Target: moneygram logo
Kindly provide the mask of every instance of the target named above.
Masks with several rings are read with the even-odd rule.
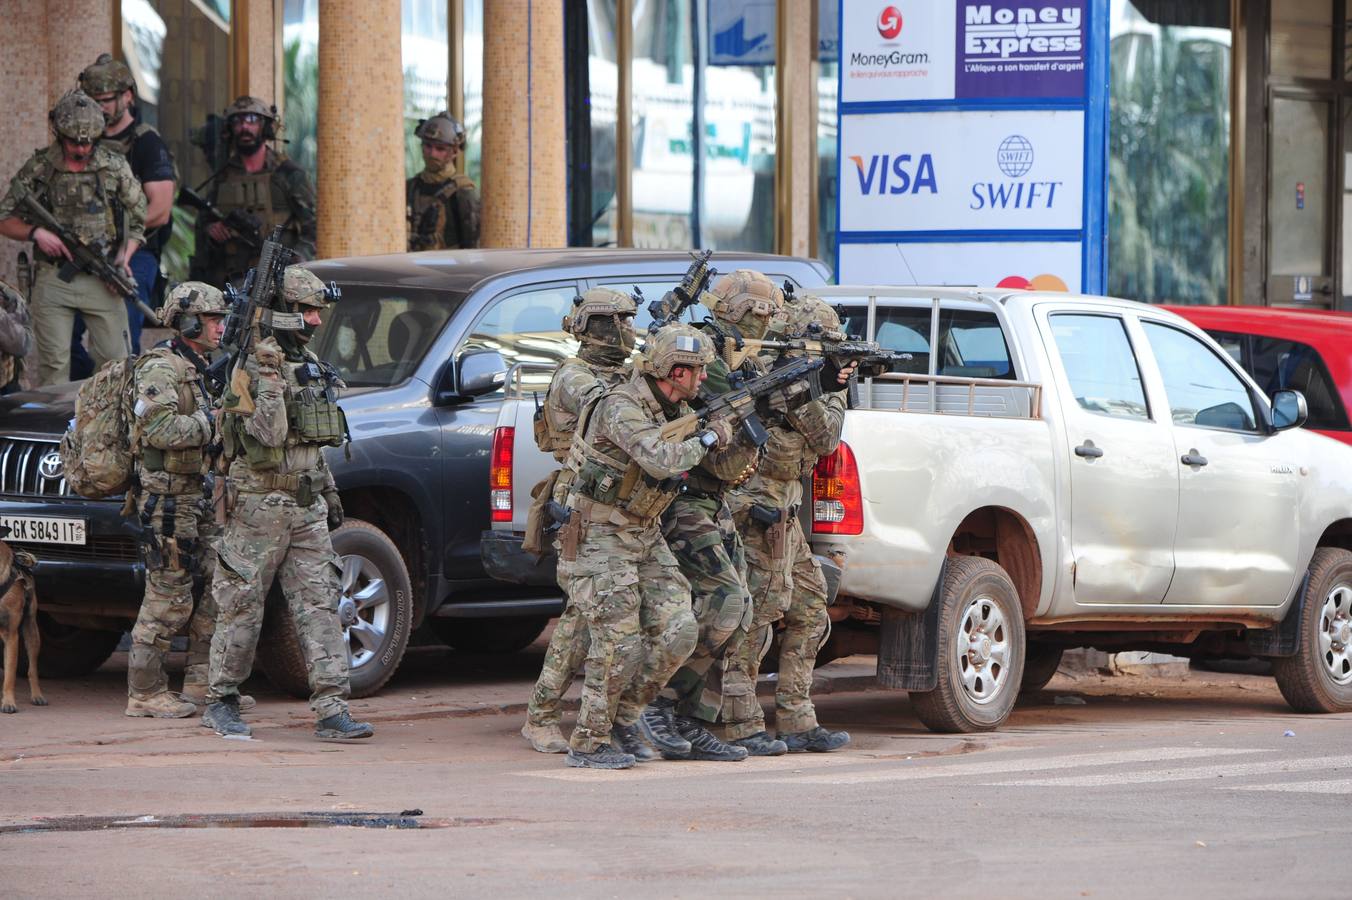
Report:
[[[879,34],[886,40],[892,40],[898,37],[903,27],[903,18],[896,6],[887,6],[880,12],[877,24]]]
[[[969,4],[965,7],[963,51],[967,61],[982,59],[1034,59],[1079,53],[1083,46],[1083,10],[1077,5],[1060,6],[1035,4],[1013,7],[1007,4]]]

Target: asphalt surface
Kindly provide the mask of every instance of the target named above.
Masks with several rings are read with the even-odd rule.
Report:
[[[1184,677],[1056,677],[1047,690],[1025,698],[1004,730],[988,735],[935,736],[918,723],[904,694],[862,689],[870,660],[858,657],[822,669],[818,707],[823,721],[855,736],[847,750],[726,764],[653,762],[623,773],[568,769],[561,758],[532,752],[517,734],[541,649],[506,657],[468,657],[422,648],[380,697],[354,702],[354,714],[377,724],[375,739],[351,746],[316,742],[306,705],[256,685],[255,740],[225,741],[190,720],[127,719],[121,715],[125,660],[116,656],[94,677],[45,684],[51,707],[31,708],[21,683],[19,714],[0,717],[0,892],[7,896],[389,896],[687,896],[1202,897],[1345,896],[1343,815],[1352,796],[1352,716],[1298,716],[1287,709],[1270,677],[1192,673]]]

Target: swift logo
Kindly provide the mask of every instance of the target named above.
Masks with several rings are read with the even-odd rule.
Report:
[[[920,155],[911,168],[914,157],[910,154],[898,154],[894,156],[888,154],[872,155],[866,165],[862,156],[849,156],[857,168],[861,195],[915,194],[926,188],[931,194],[937,194],[937,180],[931,155],[927,153]],[[892,176],[892,181],[889,185],[889,169]]]
[[[896,6],[887,6],[880,12],[877,24],[879,34],[886,40],[892,40],[898,37],[903,28],[903,18]]]
[[[973,199],[969,206],[972,210],[991,209],[1052,209],[1057,188],[1064,183],[1059,181],[1021,181],[1011,182],[978,182],[973,184],[971,191]],[[1031,142],[1020,134],[1007,136],[999,145],[996,154],[996,163],[1003,174],[1011,179],[1020,179],[1029,173],[1034,163],[1034,151]]]

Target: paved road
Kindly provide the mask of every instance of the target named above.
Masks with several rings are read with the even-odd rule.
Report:
[[[331,895],[766,896],[1138,897],[1344,896],[1345,817],[1352,789],[1352,716],[1309,717],[1290,714],[1269,678],[1194,674],[1186,679],[1063,677],[1021,704],[1008,727],[997,734],[955,737],[929,734],[915,719],[903,694],[850,690],[821,696],[823,719],[856,735],[848,751],[728,764],[655,762],[617,773],[576,770],[527,749],[515,731],[539,648],[501,661],[424,651],[381,697],[356,703],[379,726],[376,740],[356,747],[314,743],[305,705],[261,690],[254,742],[223,741],[190,721],[129,720],[118,715],[122,673],[113,665],[87,680],[50,684],[51,707],[0,718],[0,826],[53,827],[54,817],[156,817],[144,823],[109,829],[0,833],[6,896]],[[426,828],[158,828],[166,816],[204,814],[256,815],[398,813],[418,808]],[[837,665],[836,686],[849,687],[858,668]]]

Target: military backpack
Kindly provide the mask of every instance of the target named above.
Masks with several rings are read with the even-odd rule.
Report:
[[[76,494],[91,499],[108,498],[125,492],[131,487],[134,469],[131,427],[133,419],[131,402],[135,358],[121,358],[108,361],[78,389],[71,428],[63,435],[59,450],[67,483]]]

